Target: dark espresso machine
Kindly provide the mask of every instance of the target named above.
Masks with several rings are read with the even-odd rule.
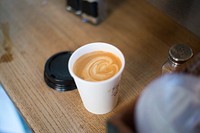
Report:
[[[77,15],[80,16],[83,22],[88,22],[93,24],[97,24],[104,20],[107,14],[106,11],[106,1],[104,0],[69,0],[65,1],[67,2],[66,6],[66,10],[73,12]]]

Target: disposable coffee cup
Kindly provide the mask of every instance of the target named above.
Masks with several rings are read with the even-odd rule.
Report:
[[[125,65],[125,60],[124,56],[120,50],[116,47],[110,44],[99,42],[95,42],[97,43],[93,43],[87,44],[81,47],[74,51],[69,60],[68,64],[68,68],[71,75],[74,79],[79,93],[85,108],[90,112],[96,114],[105,114],[113,110],[114,108],[117,104],[119,91],[118,92],[119,86],[118,88],[121,77],[121,75],[124,69]],[[98,81],[92,82],[94,81],[88,81],[84,80],[76,75],[73,70],[74,64],[80,57],[88,53],[94,52],[96,51],[102,51],[109,52],[115,55],[120,59],[121,63],[121,67],[119,70],[115,75],[108,79],[102,81]]]

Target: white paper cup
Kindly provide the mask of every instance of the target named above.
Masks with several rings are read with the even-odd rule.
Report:
[[[85,108],[90,112],[96,114],[104,114],[109,112],[113,110],[113,108],[117,105],[118,97],[118,90],[119,82],[121,78],[121,75],[124,69],[125,65],[125,60],[124,56],[120,50],[114,46],[106,43],[96,42],[97,43],[93,43],[87,44],[79,48],[75,51],[74,51],[69,60],[68,67],[69,71],[71,75],[74,79],[78,89],[81,98]],[[118,73],[117,73],[112,77],[106,80],[94,82],[84,80],[78,77],[73,71],[73,66],[77,59],[81,56],[87,53],[93,52],[96,51],[103,51],[112,53],[118,57],[119,57],[120,61],[121,61],[122,65]]]

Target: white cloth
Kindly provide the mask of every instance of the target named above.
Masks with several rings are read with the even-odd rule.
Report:
[[[3,87],[0,82],[0,133],[32,133],[32,131],[26,123],[22,116],[18,111],[14,104],[13,104],[11,100],[5,91]]]
[[[134,119],[136,124],[136,128],[139,133],[200,133],[200,78],[181,74],[168,74],[158,78],[147,86],[142,93],[136,105],[136,109]]]

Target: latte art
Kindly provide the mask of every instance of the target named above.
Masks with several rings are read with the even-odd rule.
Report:
[[[111,77],[116,73],[117,73],[119,69],[117,65],[115,64],[113,64],[113,62],[111,58],[107,56],[99,56],[101,57],[97,57],[93,59],[89,62],[88,63],[84,68],[83,71],[83,76],[85,80],[89,80],[96,81],[107,79]]]
[[[74,65],[74,71],[76,75],[85,80],[90,81],[100,81],[108,79],[115,75],[120,69],[121,67],[121,62],[118,57],[111,53],[107,52],[99,51],[95,51],[97,52],[92,52],[84,55],[79,58]]]

